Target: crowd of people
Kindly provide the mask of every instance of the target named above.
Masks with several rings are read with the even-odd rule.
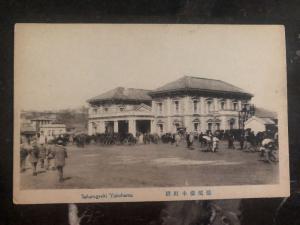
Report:
[[[215,131],[214,133],[210,131],[203,133],[198,134],[194,132],[184,132],[183,134],[179,132],[172,134],[166,134],[165,136],[169,137],[169,142],[178,146],[181,141],[185,140],[188,149],[194,149],[194,142],[198,140],[199,141],[201,150],[208,152],[216,152],[219,148],[219,141],[227,141],[228,145],[227,146],[228,149],[233,149],[240,150],[248,152],[260,152],[260,156],[263,161],[268,162],[273,161],[277,161],[279,157],[275,156],[275,152],[278,148],[278,132],[269,130],[262,132],[255,133],[249,129],[248,130],[230,131],[226,132],[220,131]]]
[[[58,179],[59,183],[64,181],[63,170],[67,156],[67,153],[63,140],[58,138],[54,141],[50,141],[46,142],[44,138],[38,135],[36,137],[30,138],[21,138],[20,153],[20,167],[21,173],[26,171],[27,162],[29,162],[31,166],[32,170],[32,175],[37,176],[40,171],[46,172],[49,171],[57,170]]]
[[[191,150],[196,148],[196,146],[200,146],[200,149],[205,152],[217,152],[219,148],[219,141],[227,141],[228,145],[227,148],[252,152],[260,152],[261,159],[266,162],[274,161],[278,160],[274,153],[277,148],[278,150],[278,133],[269,131],[259,132],[255,135],[253,131],[249,130],[241,130],[238,132],[227,132],[217,131],[213,132],[209,131],[205,133],[186,132],[179,131],[175,133],[167,133],[160,136],[156,134],[143,134],[141,133],[136,136],[134,141],[130,142],[137,144],[148,144],[153,143],[158,144],[159,142],[166,143],[170,143],[177,147],[185,142],[187,149]],[[37,176],[39,172],[38,169],[45,172],[55,170],[57,170],[59,183],[64,181],[63,174],[63,169],[67,158],[66,143],[75,143],[77,139],[82,140],[83,135],[76,137],[71,136],[67,138],[62,136],[47,142],[42,136],[38,135],[36,137],[30,138],[21,138],[20,155],[20,169],[23,173],[26,169],[26,162],[30,163],[32,170],[32,175]],[[107,135],[99,135],[89,138],[95,142],[103,142],[107,141]],[[133,135],[127,135],[124,140],[133,139]],[[198,140],[199,144],[195,144]]]

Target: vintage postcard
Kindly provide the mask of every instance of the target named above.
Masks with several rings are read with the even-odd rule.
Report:
[[[286,53],[284,25],[228,25],[124,24],[15,24],[14,74],[14,200],[15,204],[44,203],[161,201],[277,197],[289,196],[289,172],[287,110]]]

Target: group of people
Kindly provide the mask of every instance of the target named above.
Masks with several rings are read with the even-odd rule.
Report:
[[[26,171],[26,163],[27,159],[30,164],[31,164],[32,172],[33,177],[38,175],[37,169],[40,165],[41,170],[45,171],[50,170],[58,170],[58,182],[64,182],[63,173],[63,169],[65,165],[65,159],[68,157],[66,149],[63,145],[63,140],[57,139],[55,143],[47,142],[43,139],[38,137],[30,139],[21,139],[20,152],[20,171],[22,172]]]
[[[250,151],[257,152],[261,152],[261,154],[272,152],[270,149],[275,149],[278,144],[278,133],[276,132],[273,134],[267,131],[258,133],[259,134],[254,135],[254,132],[250,130],[246,130],[237,135],[238,134],[230,133],[230,132],[226,134],[226,138],[223,134],[223,138],[228,142],[228,149],[234,149]],[[205,133],[201,132],[198,136],[193,132],[186,132],[183,136],[178,132],[170,135],[171,139],[171,144],[178,146],[182,139],[185,139],[186,143],[188,149],[193,149],[194,141],[198,139],[200,143],[200,147],[206,149],[203,151],[211,152],[215,152],[219,149],[219,145],[220,139],[218,133],[212,133],[210,130]],[[269,161],[269,154],[266,154],[266,161]],[[236,146],[239,145],[239,147]]]

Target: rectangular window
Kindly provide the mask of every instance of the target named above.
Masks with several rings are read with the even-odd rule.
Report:
[[[175,106],[175,113],[179,113],[179,102],[177,101],[174,102]]]
[[[196,101],[193,102],[194,109],[194,113],[197,113],[198,111],[198,102]]]
[[[97,109],[95,107],[93,110],[93,114],[97,114]]]
[[[197,131],[198,129],[198,123],[194,123],[194,131]]]
[[[221,110],[224,110],[225,108],[225,102],[222,101],[221,104]]]
[[[106,106],[104,109],[105,112],[108,112],[108,108]]]
[[[236,111],[237,109],[237,103],[235,101],[233,104],[233,110]]]
[[[208,112],[211,112],[211,102],[209,101],[208,100],[207,105]]]
[[[160,133],[163,133],[163,124],[159,124],[159,129]]]
[[[210,130],[211,132],[212,128],[212,123],[208,123],[208,130]]]
[[[158,109],[158,113],[161,114],[162,114],[162,103],[158,103],[157,105]]]

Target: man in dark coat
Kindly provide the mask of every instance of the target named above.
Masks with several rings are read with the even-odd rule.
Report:
[[[188,133],[186,133],[186,138],[187,148],[189,149],[191,145],[190,140],[190,134]]]
[[[244,148],[245,137],[243,133],[241,133],[239,141],[240,143],[240,149],[243,150]]]
[[[27,141],[28,140],[24,141],[25,142],[21,143],[20,150],[20,171],[23,172],[26,170],[25,167],[26,162],[26,158],[28,154],[28,148],[29,144],[26,143]]]
[[[45,144],[43,143],[42,142],[39,146],[39,156],[42,170],[44,168],[46,156],[46,149],[47,151]]]
[[[63,146],[63,142],[62,140],[58,140],[56,146],[54,148],[55,164],[58,171],[58,174],[59,182],[63,182],[63,169],[65,165],[65,158],[67,158],[67,153],[65,147]]]
[[[53,145],[53,143],[52,142],[48,142],[48,143],[46,147],[46,155],[47,163],[46,170],[53,169],[51,170],[55,170],[55,168],[52,162],[54,158]]]
[[[233,134],[229,134],[228,141],[228,149],[235,149],[234,142],[234,138]]]
[[[36,140],[33,140],[32,143],[32,149],[31,147],[28,151],[29,155],[29,160],[32,166],[33,176],[37,176],[37,174],[36,169],[39,158],[39,148],[38,148]]]

